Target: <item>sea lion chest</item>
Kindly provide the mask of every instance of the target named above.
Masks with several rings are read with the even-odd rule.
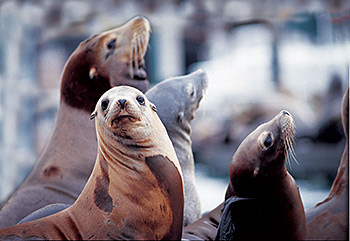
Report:
[[[139,171],[130,172],[125,166],[125,171],[122,170],[117,172],[109,171],[109,167],[104,159],[100,159],[99,166],[93,174],[90,180],[91,181],[77,201],[71,208],[71,216],[86,216],[78,219],[83,223],[80,230],[83,239],[87,239],[92,236],[96,239],[170,239],[181,237],[181,231],[177,230],[181,226],[183,203],[183,195],[181,177],[176,167],[168,158],[161,155],[145,157],[144,165],[142,169],[134,167]],[[85,214],[84,210],[89,210]]]

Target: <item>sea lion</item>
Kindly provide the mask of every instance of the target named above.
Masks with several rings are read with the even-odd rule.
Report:
[[[174,149],[163,125],[156,112],[156,108],[143,93],[132,87],[120,86],[111,89],[101,96],[91,117],[95,119],[98,147],[97,157],[93,171],[84,189],[72,206],[60,212],[43,218],[6,228],[0,230],[0,237],[10,237],[56,239],[97,239],[101,240],[112,239],[131,239],[135,240],[146,239],[150,240],[167,239],[181,239],[184,201],[181,169]]]
[[[294,135],[294,122],[289,112],[282,111],[270,121],[261,125],[249,135],[245,139],[240,145],[232,158],[229,169],[230,175],[230,181],[229,185],[232,192],[232,197],[226,200],[223,210],[223,214],[220,221],[216,238],[217,240],[238,239],[257,239],[296,240],[305,239],[306,228],[305,223],[305,215],[303,205],[296,182],[286,169],[286,160],[293,149],[292,146]]]
[[[149,89],[149,83],[146,72],[142,69],[149,39],[150,23],[144,18],[139,16],[132,19],[120,27],[91,37],[81,43],[68,60],[64,68],[61,79],[61,85],[60,104],[53,133],[30,174],[16,191],[3,206],[0,212],[0,228],[16,224],[21,219],[36,210],[52,203],[72,204],[81,192],[93,168],[97,151],[97,141],[93,123],[89,121],[89,116],[94,109],[97,101],[104,92],[116,85],[129,85],[137,88],[144,92]]]
[[[202,70],[198,70],[188,75],[171,78],[163,81],[150,89],[146,94],[150,101],[157,106],[159,116],[166,128],[175,150],[180,164],[183,175],[185,195],[184,220],[184,227],[201,217],[201,205],[197,189],[195,183],[194,160],[192,150],[192,144],[190,136],[191,132],[191,120],[194,119],[195,113],[203,96],[208,84],[208,79],[206,73]]]
[[[342,122],[345,135],[345,147],[336,177],[330,190],[329,196],[323,201],[319,203],[314,207],[306,210],[306,239],[311,240],[345,240],[349,239],[349,164],[349,87],[343,98],[342,107]]]
[[[224,203],[222,203],[219,205],[211,211],[202,216],[200,219],[192,223],[185,227],[184,228],[183,234],[182,236],[182,240],[214,240],[216,236],[218,226],[222,215],[222,211],[221,211],[224,205]]]
[[[201,210],[199,197],[195,183],[194,170],[194,160],[191,145],[191,141],[190,137],[191,131],[191,122],[207,87],[208,83],[208,78],[206,74],[203,70],[198,70],[188,75],[175,77],[167,79],[153,86],[146,94],[149,100],[157,106],[157,113],[164,125],[172,142],[180,164],[183,176],[185,193],[184,226],[195,221],[201,217]],[[60,211],[68,207],[70,205],[62,204],[51,204],[40,209],[32,213],[18,223],[26,222],[50,215]]]
[[[216,239],[220,240],[229,239],[277,239],[281,240],[292,239],[305,239],[305,216],[302,201],[295,181],[286,169],[286,162],[292,149],[292,142],[294,134],[294,126],[292,117],[287,111],[283,111],[270,121],[261,125],[254,131],[240,144],[231,161],[229,169],[230,177],[230,182],[226,192],[226,202],[222,204],[196,222],[186,227],[183,235],[184,239]]]

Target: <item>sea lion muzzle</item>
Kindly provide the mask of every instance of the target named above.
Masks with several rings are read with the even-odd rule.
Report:
[[[120,104],[121,109],[124,109],[125,107],[125,103],[128,101],[125,99],[121,99],[119,100],[118,101],[119,105]]]

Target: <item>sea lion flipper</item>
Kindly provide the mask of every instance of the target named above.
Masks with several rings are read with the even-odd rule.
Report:
[[[235,230],[235,226],[233,222],[232,221],[232,206],[234,205],[236,197],[233,197],[228,199],[224,202],[224,206],[222,209],[222,216],[220,221],[215,239],[216,241],[219,240],[230,240],[230,237],[233,237]]]
[[[235,225],[235,221],[237,221],[236,217],[238,212],[246,212],[248,209],[249,211],[247,215],[248,219],[251,217],[250,212],[252,206],[252,202],[257,203],[258,203],[258,199],[248,198],[243,198],[237,197],[236,196],[228,199],[224,202],[224,206],[222,209],[222,215],[220,221],[215,239],[216,240],[232,240],[233,237],[237,236],[237,232],[239,232],[239,230],[237,230],[237,225]],[[252,230],[254,233],[254,228]],[[249,208],[244,208],[247,207]]]
[[[59,212],[71,206],[70,204],[66,204],[58,203],[56,204],[51,204],[44,207],[33,212],[18,222],[18,224],[25,223],[34,220],[51,215]]]

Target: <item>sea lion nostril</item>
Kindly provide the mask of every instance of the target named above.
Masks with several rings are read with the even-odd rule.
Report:
[[[281,112],[285,115],[289,115],[291,114],[287,111],[283,111]]]
[[[126,102],[126,99],[119,99],[118,102],[120,103],[121,107],[121,109],[124,109],[125,106],[124,106]]]

